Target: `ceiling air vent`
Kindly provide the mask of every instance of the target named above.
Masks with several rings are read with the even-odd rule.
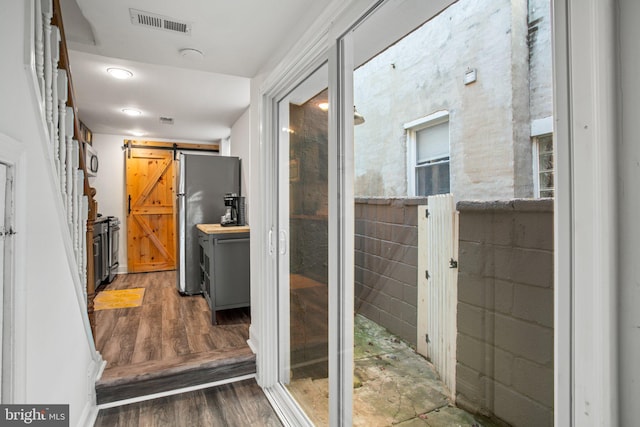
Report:
[[[173,125],[174,123],[174,119],[170,117],[162,117],[162,115],[159,119],[160,123],[163,124]]]
[[[191,23],[182,22],[173,18],[157,14],[135,9],[129,9],[132,24],[174,32],[183,33],[181,34],[191,35]]]

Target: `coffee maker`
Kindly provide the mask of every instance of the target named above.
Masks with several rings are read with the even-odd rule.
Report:
[[[245,216],[244,197],[239,196],[235,193],[227,193],[224,197],[224,203],[226,207],[226,212],[221,218],[221,226],[240,226],[245,225]]]

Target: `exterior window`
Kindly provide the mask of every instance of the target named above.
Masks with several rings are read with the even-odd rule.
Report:
[[[406,125],[408,140],[408,191],[410,196],[425,196],[450,193],[450,158],[449,135],[449,116],[447,112],[439,112]]]
[[[546,134],[534,138],[534,155],[535,187],[537,197],[545,198],[546,197],[554,197],[554,169],[553,146],[553,138],[552,134]]]

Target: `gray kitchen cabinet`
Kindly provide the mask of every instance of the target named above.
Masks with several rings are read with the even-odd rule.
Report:
[[[211,310],[211,318],[212,324],[216,324],[216,311],[250,306],[250,238],[249,228],[245,226],[222,227],[218,224],[198,224],[199,260],[202,292]]]

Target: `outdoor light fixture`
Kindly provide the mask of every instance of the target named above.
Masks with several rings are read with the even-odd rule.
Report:
[[[354,106],[354,125],[359,125],[364,123],[365,121],[364,116],[357,112],[355,105]]]
[[[117,79],[127,79],[133,77],[133,73],[131,71],[121,68],[108,68],[107,71],[111,76]]]
[[[357,112],[355,105],[354,106],[354,125],[359,125],[364,123],[365,121],[364,116]],[[321,102],[316,105],[323,111],[328,111],[329,107],[329,103],[327,102]]]
[[[121,110],[124,113],[130,116],[138,116],[142,114],[142,112],[138,110],[130,108],[125,108]]]

